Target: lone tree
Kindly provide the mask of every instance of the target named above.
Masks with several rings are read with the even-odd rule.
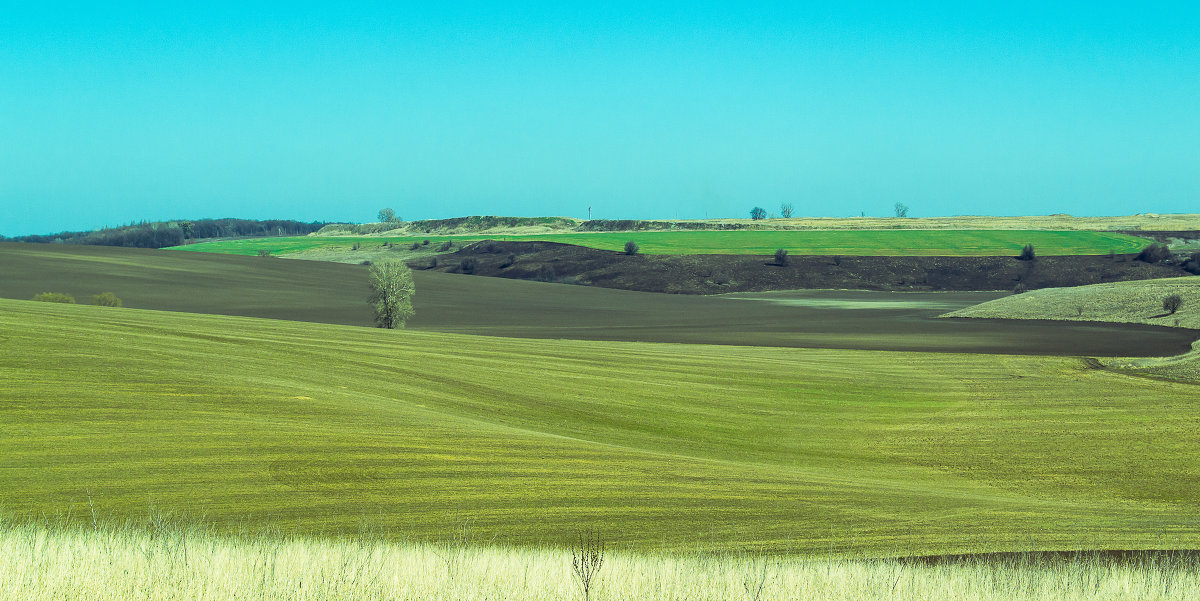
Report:
[[[1018,260],[1028,261],[1032,261],[1036,259],[1034,247],[1031,243],[1026,243],[1018,256]]]
[[[908,206],[900,202],[896,202],[894,206],[895,215],[899,218],[905,218],[908,216],[909,208]]]
[[[793,214],[794,210],[793,204],[784,202],[780,206],[780,213],[781,217],[786,218],[791,218]]]
[[[787,266],[789,263],[788,250],[783,248],[778,248],[774,254],[775,264],[781,266]]]
[[[624,246],[624,253],[628,255],[636,255],[639,251],[639,246],[636,242],[632,241],[627,241]]]
[[[387,223],[400,221],[399,220],[396,215],[394,210],[391,208],[385,208],[380,210],[378,215],[380,223],[381,222]]]
[[[1175,314],[1182,305],[1183,301],[1179,294],[1172,294],[1165,297],[1163,301],[1163,309],[1167,311],[1170,314]]]
[[[412,271],[406,264],[396,261],[382,261],[371,265],[369,273],[369,281],[372,292],[370,302],[374,305],[376,322],[379,327],[391,329],[404,327],[405,323],[414,313],[412,298],[415,292]]]
[[[765,209],[755,206],[750,212],[751,218],[754,220],[761,220],[766,218],[766,213]]]

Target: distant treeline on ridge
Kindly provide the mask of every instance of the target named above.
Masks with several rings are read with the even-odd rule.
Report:
[[[322,222],[309,223],[290,220],[256,220],[225,218],[217,219],[182,220],[163,222],[143,222],[112,228],[79,232],[63,232],[54,234],[22,236],[8,239],[13,241],[40,243],[61,243],[145,248],[158,248],[182,245],[188,240],[228,237],[252,237],[304,235],[317,231],[326,224]]]

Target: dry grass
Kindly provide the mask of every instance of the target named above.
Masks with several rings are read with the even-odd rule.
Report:
[[[1006,297],[948,313],[941,317],[1092,321],[1147,324],[1183,328],[1200,329],[1200,277],[1182,277],[1102,284],[1064,288],[1049,288]],[[1176,357],[1160,358],[1121,358],[1100,360],[1104,365],[1111,368],[1178,380],[1200,382],[1200,341],[1190,353]],[[1163,298],[1176,293],[1184,300],[1177,313],[1169,314],[1163,308]]]
[[[8,524],[0,525],[0,597],[30,601],[48,601],[53,599],[126,600],[204,599],[214,601],[249,599],[326,600],[557,600],[583,598],[571,570],[571,551],[559,548],[498,547],[474,544],[462,538],[438,544],[394,543],[367,534],[338,540],[272,535],[221,537],[195,527],[176,527],[153,521],[148,526],[87,529]],[[1089,554],[1060,560],[1028,556],[928,565],[890,560],[839,558],[768,557],[747,554],[641,553],[608,553],[591,598],[605,600],[679,600],[794,599],[853,600],[1082,600],[1101,599],[1156,600],[1192,599],[1200,584],[1196,558],[1185,555],[1160,555],[1120,562]]]

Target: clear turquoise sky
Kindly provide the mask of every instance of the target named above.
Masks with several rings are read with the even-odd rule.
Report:
[[[0,27],[0,235],[92,228],[144,219],[225,217],[369,221],[386,205],[406,219],[474,214],[587,216],[621,218],[747,216],[750,208],[792,202],[801,216],[889,215],[896,201],[910,205],[911,215],[1200,212],[1200,10],[1195,2],[1172,4],[899,3],[671,4],[477,4],[197,3],[197,7],[109,3],[5,3]]]

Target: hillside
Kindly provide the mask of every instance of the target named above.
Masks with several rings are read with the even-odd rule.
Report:
[[[943,317],[1131,323],[1161,325],[1200,330],[1200,276],[1134,281],[1066,288],[1049,288],[998,299],[947,313]],[[1102,362],[1112,368],[1200,383],[1200,345],[1191,353],[1177,357],[1150,359],[1137,357],[1137,352],[1128,352],[1126,359],[1109,359]],[[1177,312],[1171,313],[1163,309],[1163,298],[1177,294],[1184,301]]]
[[[752,548],[792,552],[842,550],[898,554],[1029,548],[1195,548],[1200,545],[1200,423],[1191,386],[1118,375],[1069,358],[524,340],[4,300],[0,302],[0,433],[0,507],[15,517],[89,513],[89,493],[99,516],[117,518],[146,515],[148,507],[207,519],[226,532],[265,522],[282,532],[355,532],[365,520],[408,540],[430,540],[469,522],[476,537],[502,544],[558,544],[583,528],[600,527],[616,546],[643,548]]]
[[[1186,350],[1195,336],[1169,329],[1097,324],[1086,328],[1052,327],[1037,323],[998,326],[984,321],[956,322],[932,319],[937,313],[994,298],[997,293],[900,293],[820,291],[722,296],[668,295],[421,270],[416,273],[415,317],[408,327],[417,330],[518,337],[922,351],[1112,355],[1116,354],[1173,355]],[[367,267],[359,265],[200,253],[69,245],[0,244],[0,297],[26,300],[46,290],[71,294],[83,303],[99,292],[113,292],[127,307],[368,326],[374,322],[366,297]],[[497,254],[481,256],[479,273],[493,269]],[[868,310],[846,310],[857,305]]]

